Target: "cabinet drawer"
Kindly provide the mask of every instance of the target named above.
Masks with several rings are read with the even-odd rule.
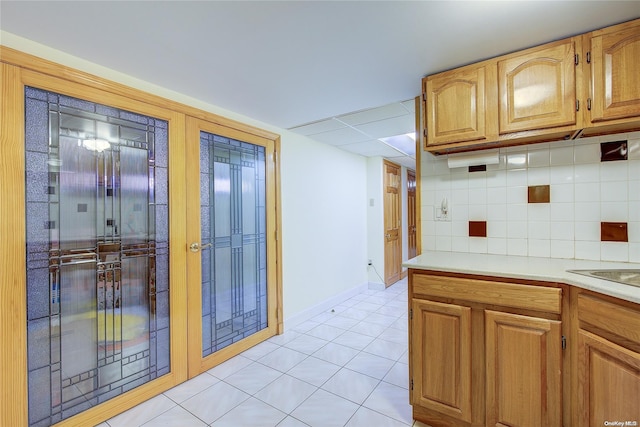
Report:
[[[605,301],[591,295],[580,294],[578,297],[578,318],[581,324],[584,322],[631,341],[640,344],[640,310],[635,310]]]
[[[418,274],[413,274],[413,293],[421,295],[457,299],[486,304],[492,304],[517,308],[534,310],[560,314],[561,310],[562,289],[541,286],[517,284],[482,280]]]

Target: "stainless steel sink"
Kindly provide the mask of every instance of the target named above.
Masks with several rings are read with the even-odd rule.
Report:
[[[622,283],[628,285],[640,287],[640,269],[602,269],[600,270],[568,270],[568,272],[579,274],[596,278]]]

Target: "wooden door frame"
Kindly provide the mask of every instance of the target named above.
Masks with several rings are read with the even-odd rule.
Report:
[[[186,126],[187,164],[197,165],[187,169],[186,197],[187,201],[187,243],[201,242],[200,193],[200,149],[200,132],[204,131],[265,147],[266,170],[267,258],[267,328],[260,331],[242,340],[203,358],[201,345],[202,333],[201,252],[187,254],[188,320],[188,377],[192,378],[274,335],[281,333],[283,329],[282,308],[282,289],[280,277],[281,270],[280,253],[280,241],[277,236],[280,228],[278,195],[279,191],[277,156],[279,145],[279,136],[268,137],[241,130],[231,128],[204,120],[187,116]]]
[[[419,239],[418,230],[418,207],[417,205],[418,201],[417,192],[418,194],[417,183],[417,174],[415,170],[407,168],[406,170],[407,190],[407,256],[410,260],[410,240],[409,236],[410,232],[409,227],[409,221],[411,210],[409,204],[409,197],[408,184],[410,180],[410,176],[413,176],[413,180],[416,184],[415,191],[414,189],[415,195],[414,196],[415,202],[413,211],[416,231],[415,230],[416,238],[416,257],[418,254],[418,243]],[[406,275],[406,271],[405,273],[402,275]]]

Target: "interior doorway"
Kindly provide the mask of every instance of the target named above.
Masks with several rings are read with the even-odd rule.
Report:
[[[401,231],[402,227],[401,208],[401,166],[384,159],[383,167],[384,173],[384,256],[385,259],[384,278],[385,285],[388,286],[396,282],[401,278],[402,250],[402,235]]]

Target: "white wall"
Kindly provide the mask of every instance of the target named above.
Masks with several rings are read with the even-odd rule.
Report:
[[[281,134],[281,176],[283,275],[283,292],[285,328],[322,308],[322,304],[350,293],[366,284],[367,235],[366,226],[367,163],[365,158],[311,140],[288,131],[247,117],[126,75],[2,31],[1,38],[3,45],[154,94],[257,127]]]
[[[466,168],[448,169],[446,156],[437,157],[423,152],[421,174],[422,248],[428,250],[501,254],[557,258],[634,262],[640,262],[640,132],[500,149],[500,165],[487,165],[487,171],[469,173]],[[600,142],[628,140],[629,159],[625,161],[600,162]],[[629,242],[600,242],[600,222],[627,222]],[[527,203],[527,187],[533,185],[550,185],[550,203]],[[451,222],[435,221],[434,206],[438,206],[443,197],[449,198]],[[468,237],[468,224],[470,220],[487,221],[487,238]]]
[[[367,260],[372,260],[372,266],[368,267],[368,282],[375,288],[384,288],[384,212],[383,205],[384,201],[383,196],[383,157],[369,157],[367,160],[367,198],[366,202],[367,210]]]

